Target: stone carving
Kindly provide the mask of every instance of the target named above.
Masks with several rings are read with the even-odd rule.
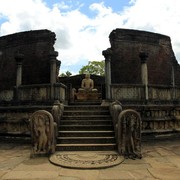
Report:
[[[64,109],[64,105],[62,103],[61,104],[59,100],[56,100],[54,103],[54,104],[51,111],[52,114],[55,122],[57,123],[57,127],[59,127],[60,123],[60,120],[63,114]]]
[[[79,152],[67,151],[69,152],[57,152],[51,156],[49,160],[54,164],[60,166],[68,168],[83,169],[92,169],[105,168],[117,165],[123,162],[124,161],[124,157],[120,156],[119,155],[117,152],[109,152],[104,151],[96,152],[85,152],[87,151],[81,152],[83,151]]]
[[[139,114],[139,113],[134,110],[130,109],[126,109],[128,110],[124,110],[119,114],[118,121],[118,152],[123,155],[126,157],[124,158],[130,158],[132,159],[139,158],[143,157],[141,155],[141,118]]]
[[[167,106],[163,106],[165,107],[162,109],[151,107],[151,108],[144,111],[141,111],[142,118],[143,120],[142,125],[142,129],[144,132],[157,133],[158,131],[161,132],[168,132],[173,131],[175,132],[179,130],[180,126],[180,119],[179,110],[177,109],[172,109]]]
[[[79,92],[84,91],[88,92],[92,91],[96,91],[98,90],[94,88],[94,81],[90,78],[90,74],[86,73],[88,74],[85,74],[85,78],[82,80],[81,84],[81,88],[78,89],[78,91],[81,91]]]
[[[73,87],[72,94],[73,94],[75,98],[73,99],[82,100],[96,100],[100,98],[101,94],[97,92],[99,91],[98,90],[94,88],[94,81],[90,78],[90,74],[85,74],[85,78],[82,80],[81,84],[81,88],[78,89],[78,92],[76,92],[76,91]]]
[[[32,116],[30,119],[31,132],[32,144],[32,150],[31,157],[34,157],[34,155],[39,154],[50,154],[55,152],[56,139],[55,138],[57,127],[56,123],[55,123],[52,115],[48,111],[42,110],[38,110],[32,114]]]
[[[120,155],[124,155],[127,158],[135,159],[136,158],[141,158],[141,128],[142,124],[140,114],[136,111],[131,109],[123,110],[122,111],[122,106],[120,102],[116,100],[109,105],[110,113],[112,117],[113,121],[116,139],[118,147],[118,152]]]
[[[109,110],[110,108],[110,113],[112,117],[115,130],[115,134],[117,132],[117,128],[118,124],[117,126],[118,118],[118,117],[121,111],[122,111],[122,107],[121,103],[117,100],[115,101],[111,103],[110,102]]]

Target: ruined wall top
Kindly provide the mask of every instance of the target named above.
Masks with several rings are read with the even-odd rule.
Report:
[[[50,52],[55,51],[53,46],[55,42],[56,38],[55,37],[55,33],[45,29],[46,30],[37,30],[21,32],[0,37],[0,85],[1,83],[0,89],[9,89],[16,85],[16,61],[15,57],[17,53],[23,54],[22,71],[22,84],[31,84],[50,83],[50,67],[49,56]]]
[[[127,40],[125,41],[130,41],[149,44],[157,45],[164,44],[169,44],[170,46],[170,37],[165,35],[155,33],[144,31],[128,29],[116,29],[112,31],[109,36],[112,48],[113,48],[113,42]]]
[[[139,57],[139,52],[144,52],[148,54],[147,63],[149,84],[154,84],[159,85],[157,84],[172,85],[172,67],[174,64],[175,76],[175,80],[176,84],[180,84],[180,80],[179,76],[180,70],[179,66],[173,52],[170,37],[165,35],[144,31],[128,29],[115,29],[110,33],[109,38],[111,46],[112,53],[111,62],[111,71],[112,83],[133,84],[141,84],[141,61]]]

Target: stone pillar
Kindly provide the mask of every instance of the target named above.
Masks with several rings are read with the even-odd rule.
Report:
[[[50,62],[50,77],[51,91],[51,100],[54,100],[54,85],[57,81],[57,73],[56,60],[57,62],[56,57],[58,56],[58,52],[56,51],[54,51],[49,54]]]
[[[175,66],[174,62],[176,61],[174,55],[172,55],[171,58],[172,68],[171,77],[171,81],[173,89],[173,97],[172,97],[174,101],[176,99],[176,95],[175,82],[175,75],[174,66]]]
[[[61,61],[60,60],[56,60],[56,75],[57,81],[58,83],[58,78],[61,65]]]
[[[149,98],[148,95],[148,77],[147,62],[146,64],[147,60],[148,54],[144,52],[141,52],[140,51],[139,56],[141,60],[141,74],[142,84],[144,85],[145,89],[145,99],[147,102]]]
[[[110,88],[111,84],[111,59],[112,51],[109,47],[108,49],[103,51],[102,53],[105,58],[105,81],[106,95],[106,99],[111,99],[111,86]]]
[[[16,53],[15,56],[16,63],[17,67],[16,78],[16,87],[19,87],[22,83],[22,62],[24,58],[24,55],[20,53]]]

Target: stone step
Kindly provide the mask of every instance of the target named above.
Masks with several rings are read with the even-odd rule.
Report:
[[[99,144],[101,143],[106,144],[111,143],[115,143],[115,139],[112,135],[112,137],[58,137],[57,139],[57,143],[60,144]]]
[[[87,105],[82,105],[84,106],[80,105],[75,105],[77,106],[65,106],[64,108],[65,112],[67,109],[67,111],[80,110],[94,111],[105,110],[109,110],[109,107],[108,106],[104,106],[90,105],[91,106]]]
[[[115,143],[110,143],[112,144],[57,144],[56,147],[56,151],[103,151],[116,150],[117,148]]]
[[[79,131],[59,131],[58,133],[60,138],[61,137],[101,137],[106,136],[106,137],[110,136],[114,136],[114,131],[112,130],[108,130],[94,131],[95,130],[91,131],[81,131],[77,130]]]
[[[63,115],[62,120],[98,120],[96,119],[101,120],[110,120],[111,118],[111,116],[109,115],[75,115],[77,116],[73,115],[65,115],[67,116]]]
[[[107,125],[112,125],[112,121],[110,120],[95,120],[97,119],[91,120],[80,120],[82,119],[78,120],[76,120],[72,119],[74,120],[61,120],[60,124],[63,125],[102,125],[100,124]]]
[[[64,130],[71,131],[76,131],[80,130],[78,131],[82,131],[85,130],[83,131],[96,130],[113,130],[113,126],[111,125],[60,125],[59,130],[66,131]]]
[[[110,115],[109,111],[105,110],[98,111],[96,110],[97,111],[89,110],[72,110],[74,111],[68,110],[69,111],[65,110],[63,113],[63,116],[78,116],[82,115],[86,116],[93,115]]]
[[[92,100],[84,101],[80,100],[82,101],[78,100],[76,100],[73,102],[68,103],[71,105],[100,105],[101,104],[101,100]]]
[[[66,151],[91,150],[115,150],[116,148],[115,137],[114,129],[111,116],[110,117],[109,109],[108,107],[93,105],[76,105],[72,106],[66,106],[64,109],[63,115],[60,123],[57,141],[57,150]]]

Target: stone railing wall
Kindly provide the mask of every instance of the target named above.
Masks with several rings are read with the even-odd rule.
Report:
[[[55,91],[54,95],[55,93],[54,97],[55,95],[54,99],[59,100],[63,102],[66,100],[67,92],[66,93],[67,89],[67,88],[64,84],[60,83],[56,83],[54,86],[54,91]]]
[[[168,86],[149,86],[149,100],[156,100],[161,101],[159,100],[170,101],[175,99],[179,99],[176,97],[174,92],[177,91],[178,91],[178,89]]]
[[[121,102],[131,101],[134,102],[145,101],[145,87],[142,85],[132,85],[116,84],[112,84],[111,87],[111,95],[113,100],[118,100]],[[148,88],[148,101],[153,103],[156,104],[157,102],[162,104],[172,102],[174,101],[178,102],[180,99],[180,87],[176,87],[159,85],[149,85]]]
[[[111,87],[111,93],[112,99],[117,100],[121,100],[119,101],[126,100],[132,100],[136,101],[144,99],[144,89],[143,85],[124,85],[116,84],[112,84]]]
[[[3,90],[1,91],[0,92],[0,102],[9,102],[13,101],[14,97],[14,90]]]
[[[138,112],[140,113],[142,121],[142,133],[144,134],[148,134],[157,135],[171,133],[180,133],[180,106],[178,105],[138,105],[130,106],[126,105],[128,106],[123,106],[123,109],[130,109],[128,108],[134,109]]]
[[[49,101],[50,99],[50,84],[44,84],[40,85],[22,85],[18,87],[17,92],[17,97],[18,101],[28,101],[26,102],[35,101]]]
[[[21,104],[22,103],[32,103],[34,104],[42,102],[43,103],[50,102],[55,100],[59,100],[63,102],[65,101],[66,97],[66,86],[61,83],[55,83],[52,89],[51,86],[51,84],[44,84],[26,85],[22,85],[17,88],[15,86],[14,90],[4,90],[0,91],[0,103],[14,103],[16,106],[16,102]],[[54,97],[52,100],[51,93],[51,89],[54,91]]]

